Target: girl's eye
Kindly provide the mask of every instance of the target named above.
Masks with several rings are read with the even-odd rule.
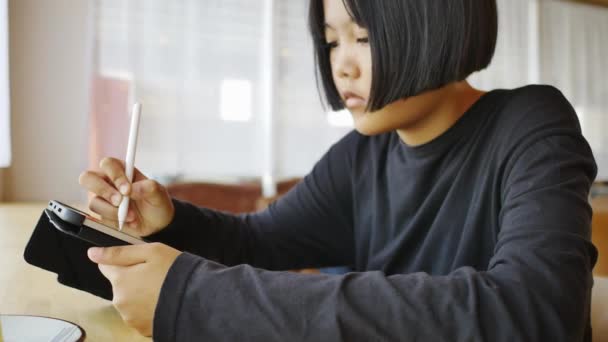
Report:
[[[338,44],[335,40],[334,42],[326,42],[325,46],[327,47],[325,48],[332,49],[338,46]]]
[[[337,41],[333,41],[331,42],[327,42],[325,43],[325,47],[330,50],[335,48],[338,47],[338,43]],[[366,44],[369,42],[368,37],[363,37],[365,38],[359,38],[357,39],[357,43],[362,44]]]

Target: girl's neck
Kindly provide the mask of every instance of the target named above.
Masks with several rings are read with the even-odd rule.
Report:
[[[419,116],[420,119],[405,127],[396,130],[403,142],[410,146],[415,146],[424,144],[433,140],[445,132],[457,122],[464,114],[485,92],[476,89],[469,85],[467,81],[461,81],[448,84],[438,89],[426,92],[406,100],[407,101],[421,101],[433,103],[428,112]]]

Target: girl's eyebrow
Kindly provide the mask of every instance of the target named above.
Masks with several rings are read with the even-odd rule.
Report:
[[[336,30],[332,25],[326,22],[324,24],[325,29],[326,28],[328,28],[332,30]],[[339,26],[347,26],[355,24],[356,23],[352,20],[349,21]]]

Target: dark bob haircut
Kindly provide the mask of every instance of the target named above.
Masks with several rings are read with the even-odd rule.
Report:
[[[396,100],[413,96],[425,91],[439,88],[451,82],[464,80],[472,73],[486,68],[490,63],[494,53],[497,35],[497,11],[496,0],[342,0],[354,22],[367,30],[372,57],[372,78],[368,110],[375,111]],[[310,0],[308,24],[313,40],[315,57],[317,84],[321,83],[325,94],[325,99],[333,111],[343,109],[344,105],[333,81],[328,49],[325,38],[325,23],[322,0]]]

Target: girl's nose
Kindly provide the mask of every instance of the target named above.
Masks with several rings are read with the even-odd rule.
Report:
[[[346,47],[345,49],[340,49],[340,51],[336,51],[337,55],[335,59],[336,70],[338,77],[343,78],[356,78],[360,76],[360,71],[355,59]]]

